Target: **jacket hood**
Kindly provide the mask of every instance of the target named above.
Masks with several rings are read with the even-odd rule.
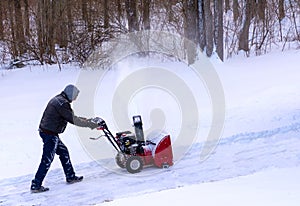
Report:
[[[67,85],[63,91],[66,95],[66,96],[70,102],[74,101],[77,97],[80,91],[79,90],[76,86],[69,84],[71,85]]]

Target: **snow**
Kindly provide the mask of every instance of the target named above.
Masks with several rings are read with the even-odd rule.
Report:
[[[196,102],[199,109],[199,129],[187,124],[198,136],[184,156],[178,155],[182,145],[174,144],[175,165],[167,169],[145,168],[141,173],[132,175],[117,167],[114,162],[114,151],[107,141],[103,140],[94,141],[80,137],[75,127],[70,125],[60,139],[69,147],[71,159],[77,173],[85,177],[83,182],[71,185],[66,184],[58,157],[56,157],[45,180],[44,185],[51,188],[49,192],[38,194],[31,194],[29,190],[30,183],[41,159],[42,145],[37,129],[42,113],[49,99],[58,93],[69,83],[76,84],[82,73],[79,69],[71,65],[65,66],[61,72],[57,66],[36,66],[13,70],[0,70],[0,115],[0,160],[1,164],[0,177],[0,205],[131,205],[140,202],[144,205],[160,205],[165,204],[178,205],[197,203],[209,205],[296,205],[300,200],[300,172],[300,106],[300,83],[299,79],[300,71],[297,64],[300,54],[300,50],[291,50],[283,52],[276,51],[263,56],[246,58],[241,55],[222,63],[212,58],[212,63],[220,78],[224,91],[226,103],[226,116],[222,136],[215,150],[204,160],[200,159],[201,150],[210,127],[212,113],[209,96],[205,87],[186,67],[183,63],[153,60],[126,60],[120,63],[118,68],[110,69],[97,89],[94,99],[95,114],[104,118],[113,131],[124,128],[115,121],[111,103],[114,91],[122,81],[139,69],[149,67],[163,68],[173,72],[189,85],[193,94],[197,97]],[[147,88],[137,91],[128,104],[128,116],[138,113],[142,114],[146,134],[153,129],[151,113],[160,107],[164,114],[163,129],[171,134],[172,141],[176,143],[176,137],[180,131],[180,100],[158,88]],[[92,144],[94,149],[104,152],[97,161],[89,149]],[[99,135],[96,131],[85,131],[86,137]],[[80,93],[78,101],[85,97],[84,90]],[[79,110],[81,116],[90,115]],[[159,101],[163,97],[163,102]]]
[[[117,199],[117,200],[100,204],[106,206],[129,205],[135,205],[136,203],[140,203],[145,206],[162,205],[172,205],[176,206],[185,205],[191,205],[196,204],[213,206],[228,205],[243,205],[247,206],[260,205],[271,205],[276,206],[289,205],[294,206],[298,205],[300,199],[299,194],[300,190],[299,186],[300,168],[286,168],[284,169],[274,169],[262,171],[248,176],[238,177],[217,182],[212,182],[182,187],[174,189],[166,190],[154,193],[150,193],[134,197]]]

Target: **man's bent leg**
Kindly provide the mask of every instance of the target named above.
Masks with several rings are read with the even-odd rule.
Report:
[[[56,154],[59,155],[60,160],[66,177],[66,179],[70,179],[75,177],[75,173],[71,162],[69,153],[67,148],[61,140],[59,140],[58,143],[57,147]]]

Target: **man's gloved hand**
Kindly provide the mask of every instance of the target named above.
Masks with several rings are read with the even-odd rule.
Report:
[[[100,126],[95,122],[94,123],[93,119],[88,119],[86,120],[87,122],[87,127],[88,127],[93,130],[94,129]]]
[[[96,118],[93,118],[90,120],[96,123],[100,126],[104,125],[105,123],[105,122],[102,118],[98,117],[94,117]]]

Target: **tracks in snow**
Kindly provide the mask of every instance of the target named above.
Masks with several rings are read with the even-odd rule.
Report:
[[[74,166],[78,174],[82,174],[86,177],[83,182],[71,185],[66,185],[62,169],[57,169],[50,171],[45,180],[45,185],[50,187],[50,191],[45,193],[37,194],[32,194],[28,191],[33,174],[14,178],[0,180],[1,193],[0,198],[0,205],[46,205],[50,204],[61,205],[91,205],[119,198],[179,187],[191,184],[206,182],[216,181],[254,173],[270,167],[291,167],[300,165],[300,123],[295,123],[290,125],[263,131],[238,134],[221,140],[217,148],[206,161],[200,163],[200,155],[202,144],[195,144],[189,151],[184,158],[168,169],[145,168],[140,174],[132,175],[123,170],[116,167],[111,171],[104,168],[95,162],[86,163]],[[102,160],[111,163],[115,159],[109,160]]]

